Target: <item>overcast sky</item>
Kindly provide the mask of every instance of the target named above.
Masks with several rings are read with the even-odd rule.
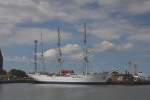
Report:
[[[40,40],[40,36],[41,32],[43,33],[44,49],[44,56],[46,60],[46,65],[47,69],[53,71],[59,69],[56,62],[57,48],[57,27],[60,26],[62,33],[62,49],[64,61],[64,68],[71,68],[81,71],[82,67],[82,63],[83,31],[83,23],[86,22],[87,24],[87,29],[89,57],[90,62],[89,65],[91,71],[101,71],[106,70],[110,71],[119,67],[124,70],[129,68],[128,63],[130,60],[138,64],[139,70],[150,74],[150,5],[150,0],[0,0],[0,47],[2,48],[3,54],[5,58],[4,64],[6,69],[16,68],[23,69],[30,71],[33,69],[33,60],[32,62],[33,54],[34,40]],[[38,51],[40,55],[40,42],[39,44]],[[42,69],[41,67],[38,69]]]

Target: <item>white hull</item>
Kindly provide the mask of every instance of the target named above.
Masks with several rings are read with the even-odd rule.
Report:
[[[33,74],[29,74],[29,76],[36,80],[38,82],[43,83],[58,84],[97,84],[106,83],[106,77],[102,75],[93,75],[95,74],[91,75],[77,75],[61,76],[54,76],[56,75],[52,76],[47,75]]]

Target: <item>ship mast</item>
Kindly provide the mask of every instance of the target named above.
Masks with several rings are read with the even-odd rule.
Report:
[[[83,43],[84,41],[83,54],[84,60],[84,64],[85,72],[84,70],[86,76],[88,73],[88,55],[87,42],[87,34],[86,27],[86,23],[84,23],[84,39]]]
[[[59,68],[62,68],[63,64],[62,54],[61,45],[61,41],[60,28],[58,26],[58,44],[57,42],[58,48],[58,58]],[[60,74],[61,76],[61,71]]]
[[[44,51],[43,38],[43,33],[41,31],[41,60],[43,68],[43,72],[45,72],[45,62],[44,55]]]
[[[38,41],[36,39],[34,42],[35,46],[34,44],[34,70],[36,74],[37,72],[37,45]]]

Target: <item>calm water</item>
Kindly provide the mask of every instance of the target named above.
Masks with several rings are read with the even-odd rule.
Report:
[[[0,100],[150,100],[150,86],[83,86],[79,85],[75,86],[76,85],[49,85],[31,84],[2,84],[4,85],[0,85]]]

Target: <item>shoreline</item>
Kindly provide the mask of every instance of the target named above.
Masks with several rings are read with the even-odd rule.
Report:
[[[137,82],[123,83],[124,82],[117,83],[109,82],[97,84],[66,84],[69,85],[127,85],[131,86],[142,85],[150,85],[150,81],[147,81],[143,82]],[[39,84],[56,84],[54,83],[47,83],[39,82],[32,80],[0,80],[0,84],[11,84],[22,83],[26,83]],[[58,84],[60,83],[55,83]]]
[[[22,83],[33,83],[33,80],[0,80],[0,84],[9,84]]]

